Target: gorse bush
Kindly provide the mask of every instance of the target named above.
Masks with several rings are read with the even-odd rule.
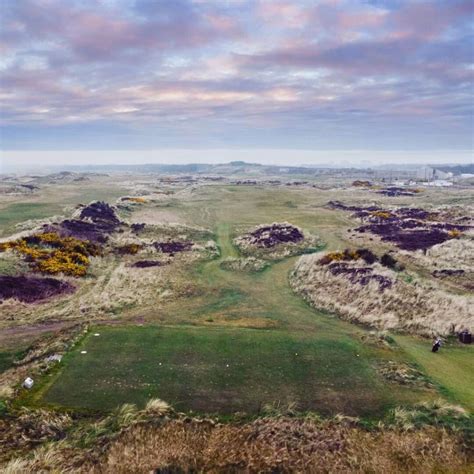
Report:
[[[13,250],[24,256],[26,260],[34,270],[38,271],[45,274],[57,274],[61,273],[66,275],[78,277],[84,276],[87,272],[90,262],[89,257],[100,255],[101,251],[100,247],[90,242],[77,239],[73,237],[62,237],[56,233],[52,232],[37,234],[25,238],[0,244],[0,252],[9,250]]]
[[[124,201],[128,201],[141,204],[145,203],[148,201],[144,198],[140,197],[126,197],[121,199]]]
[[[365,261],[366,263],[371,264],[377,261],[377,257],[372,251],[368,249],[363,248],[358,250],[346,249],[343,251],[330,252],[325,254],[318,262],[322,265],[327,265],[333,262],[350,261],[355,261],[361,259]]]

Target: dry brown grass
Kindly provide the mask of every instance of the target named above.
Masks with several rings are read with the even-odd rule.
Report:
[[[393,286],[381,292],[376,282],[371,282],[364,286],[351,282],[346,275],[333,275],[326,266],[319,264],[320,255],[308,255],[300,258],[291,277],[291,286],[314,306],[335,312],[345,319],[360,322],[384,330],[392,329],[405,330],[424,335],[449,335],[470,327],[474,327],[474,315],[472,311],[474,300],[473,296],[465,296],[448,293],[435,283],[429,284],[420,280],[411,282],[405,280],[403,275],[374,263],[374,269],[377,273],[393,280]],[[349,262],[348,265],[358,265]]]
[[[135,424],[125,429],[107,445],[100,443],[93,449],[80,451],[61,442],[39,448],[28,457],[18,457],[3,465],[5,472],[37,472],[41,471],[123,473],[148,473],[158,469],[204,472],[374,472],[467,472],[474,466],[465,451],[460,437],[443,429],[429,428],[410,431],[382,429],[367,431],[346,421],[325,421],[283,417],[260,419],[250,423],[217,425],[208,420],[176,419],[155,423]]]
[[[456,239],[451,239],[441,244],[435,246],[427,250],[426,255],[417,252],[414,256],[406,255],[406,257],[412,257],[417,265],[421,265],[431,271],[445,269],[454,269],[463,270],[472,276],[474,269],[474,237],[466,236],[464,238]]]

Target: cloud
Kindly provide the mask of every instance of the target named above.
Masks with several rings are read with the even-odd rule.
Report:
[[[328,0],[324,1],[254,0],[215,1],[193,0],[118,0],[98,1],[24,0],[6,3],[0,33],[2,43],[1,86],[3,146],[15,146],[19,137],[32,143],[42,137],[42,143],[77,144],[86,136],[96,142],[118,143],[117,136],[127,135],[126,143],[179,145],[183,141],[199,144],[270,146],[276,143],[330,146],[332,142],[350,147],[371,142],[391,147],[404,144],[468,148],[472,143],[470,128],[472,113],[472,1],[368,1]],[[75,128],[79,133],[57,133]]]

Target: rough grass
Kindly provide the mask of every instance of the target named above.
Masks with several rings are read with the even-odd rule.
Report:
[[[433,284],[429,284],[419,281],[414,284],[406,281],[394,271],[384,268],[377,264],[371,265],[378,273],[394,283],[382,292],[375,281],[364,286],[350,281],[346,275],[333,275],[326,265],[319,264],[320,256],[302,256],[298,261],[291,278],[292,287],[316,307],[336,312],[344,318],[373,326],[379,329],[403,330],[412,333],[427,335],[448,335],[461,331],[474,325],[474,315],[472,311],[474,300],[471,296],[456,295],[447,292]]]
[[[30,450],[29,456],[18,456],[3,463],[2,472],[10,473],[31,472],[145,473],[154,472],[350,472],[407,472],[420,473],[443,472],[471,472],[472,461],[465,449],[461,436],[441,428],[427,428],[408,431],[401,429],[377,429],[370,432],[358,427],[354,421],[341,418],[323,422],[312,418],[301,419],[284,417],[260,419],[249,423],[237,424],[216,424],[210,420],[174,418],[170,420],[154,413],[147,421],[147,413],[139,412],[128,404],[111,416],[97,423],[72,432],[58,443],[57,438],[71,423],[68,417],[49,416],[45,413],[35,415],[26,413],[18,426],[10,428],[11,434],[28,446],[28,435],[38,433],[51,442]]]
[[[460,471],[468,468],[469,462],[462,450],[461,444],[455,437],[443,431],[425,430],[413,433],[388,432],[372,434],[356,428],[340,426],[319,426],[315,422],[301,420],[281,419],[277,420],[261,420],[241,426],[222,426],[214,428],[200,425],[171,424],[160,430],[139,427],[126,434],[113,444],[97,471],[106,472],[124,472],[128,469],[137,472],[148,472],[154,469],[181,469],[185,471],[194,470],[206,472],[403,472],[432,472],[436,470]]]

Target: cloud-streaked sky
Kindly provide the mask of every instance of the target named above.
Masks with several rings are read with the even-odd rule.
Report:
[[[232,149],[343,150],[364,150],[389,153],[398,150],[449,152],[470,151],[473,146],[473,24],[474,2],[470,0],[425,1],[411,0],[307,0],[0,0],[1,136],[2,150],[102,150]]]

